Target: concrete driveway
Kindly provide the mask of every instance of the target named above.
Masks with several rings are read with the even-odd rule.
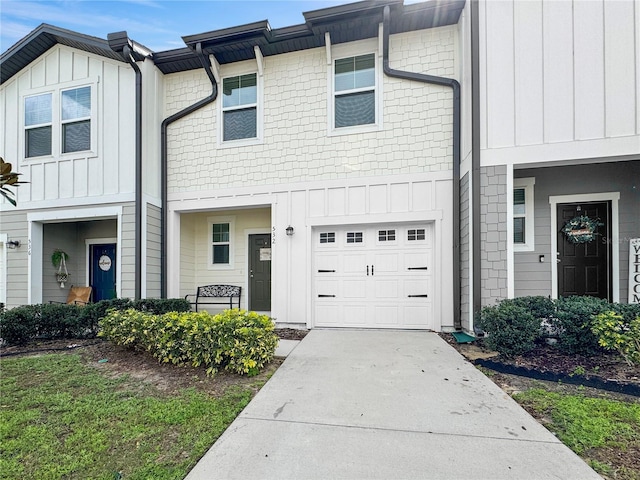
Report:
[[[505,393],[470,364],[436,334],[427,332],[352,330],[313,330],[291,353],[280,368],[190,473],[186,479],[466,479],[601,479],[576,455],[539,424]]]

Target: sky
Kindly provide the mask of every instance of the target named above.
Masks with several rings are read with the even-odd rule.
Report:
[[[262,0],[253,1],[245,0],[212,1],[204,0],[50,0],[31,1],[19,0],[0,0],[0,53],[6,50],[42,23],[46,23],[81,33],[106,39],[108,33],[126,30],[129,37],[154,51],[160,51],[184,47],[181,37],[244,24],[267,19],[272,29],[304,23],[303,12],[349,3],[356,0],[282,0],[278,1]]]

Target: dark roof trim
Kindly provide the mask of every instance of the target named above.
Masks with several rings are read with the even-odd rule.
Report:
[[[0,56],[0,84],[4,83],[51,48],[57,44],[63,45],[115,60],[122,61],[122,57],[110,49],[107,41],[96,37],[82,34],[43,23],[11,47]]]
[[[254,47],[259,46],[264,56],[274,55],[325,46],[324,32],[330,32],[333,44],[378,37],[378,24],[382,22],[382,11],[388,5],[394,13],[390,28],[391,33],[396,33],[456,24],[465,5],[465,0],[435,0],[404,6],[402,0],[367,0],[358,2],[303,13],[306,23],[272,30],[267,20],[229,28],[182,37],[189,48],[155,53],[153,57],[156,66],[165,74],[201,68],[194,52],[195,45],[200,43],[205,53],[214,55],[219,64],[225,64],[254,58]]]

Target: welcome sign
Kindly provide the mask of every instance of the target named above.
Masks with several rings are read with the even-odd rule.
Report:
[[[640,304],[640,238],[636,238],[634,239],[630,239],[629,252],[629,286],[628,303]]]

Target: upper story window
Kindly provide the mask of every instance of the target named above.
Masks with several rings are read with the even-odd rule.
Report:
[[[75,152],[90,151],[92,146],[92,87],[87,85],[82,87],[60,90],[32,95],[24,97],[24,128],[25,158],[31,158],[50,155],[55,155]]]
[[[25,98],[25,113],[24,117],[25,135],[25,157],[36,157],[46,155],[51,155],[52,151],[52,93],[46,93],[44,94],[31,96]]]
[[[534,229],[534,190],[535,178],[514,178],[513,201],[513,235],[514,251],[533,251],[535,234]]]
[[[339,128],[376,124],[376,78],[375,57],[374,53],[335,60],[334,69],[334,126],[337,130]]]
[[[222,126],[222,137],[224,142],[243,139],[253,139],[258,138],[258,98],[257,77],[256,73],[223,78]]]
[[[62,135],[62,153],[90,150],[91,146],[91,87],[82,87],[61,92],[61,113]]]

